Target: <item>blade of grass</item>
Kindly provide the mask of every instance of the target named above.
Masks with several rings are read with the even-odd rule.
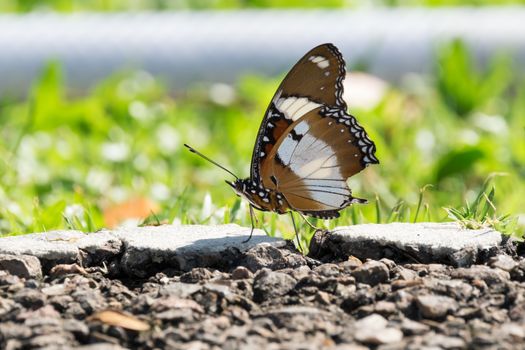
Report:
[[[413,223],[417,222],[418,217],[422,202],[423,198],[423,195],[427,188],[431,188],[432,186],[431,184],[427,184],[421,188],[419,192],[419,195],[417,207],[413,222]]]

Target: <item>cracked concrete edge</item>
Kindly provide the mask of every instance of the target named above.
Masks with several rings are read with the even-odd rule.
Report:
[[[170,235],[168,226],[148,227],[120,230],[114,233],[121,238],[125,247],[121,265],[125,272],[129,275],[144,275],[142,267],[145,263],[162,264],[166,267],[175,266],[185,271],[198,266],[215,266],[225,262],[235,252],[230,252],[231,249],[238,252],[243,252],[259,244],[265,243],[280,246],[286,244],[283,240],[269,237],[261,230],[255,230],[252,238],[249,242],[245,242],[251,229],[232,224],[215,226],[195,225],[179,226],[178,235]],[[169,247],[177,247],[175,250]]]
[[[24,255],[37,257],[45,268],[60,263],[85,263],[89,266],[103,262],[117,259],[121,269],[129,275],[141,276],[146,274],[145,270],[148,266],[157,265],[187,270],[197,266],[215,266],[231,259],[236,253],[245,251],[259,244],[286,245],[283,240],[269,237],[261,230],[255,230],[253,237],[248,243],[244,242],[249,235],[250,229],[233,224],[215,226],[197,225],[171,225],[124,228],[113,230],[104,230],[88,234],[71,230],[46,232],[0,238],[0,254],[19,256]],[[499,248],[503,238],[500,233],[491,229],[473,230],[462,229],[457,223],[393,223],[389,224],[367,224],[336,228],[328,237],[325,245],[328,249],[341,255],[352,255],[362,258],[383,258],[385,247],[393,247],[426,263],[434,262],[451,264],[457,266],[466,266],[474,263],[480,255]]]
[[[502,242],[502,234],[494,229],[486,228],[475,230],[464,229],[459,223],[449,222],[447,223],[415,223],[367,224],[344,227],[339,227],[334,230],[326,245],[330,249],[339,253],[349,252],[358,257],[381,258],[385,247],[395,249],[424,263],[444,263],[456,266],[467,266],[476,262],[480,256],[490,254],[498,250]]]
[[[255,230],[252,238],[249,242],[245,242],[251,229],[232,224],[215,226],[193,225],[171,225],[125,228],[113,230],[104,230],[92,233],[84,233],[72,230],[61,230],[0,238],[0,254],[4,254],[16,256],[35,256],[46,266],[62,263],[85,262],[98,262],[116,257],[120,258],[121,268],[128,274],[141,274],[141,268],[153,264],[165,264],[169,266],[176,266],[185,270],[208,262],[217,263],[230,248],[241,252],[245,251],[258,244],[264,243],[279,246],[286,244],[281,239],[269,237],[261,230]]]

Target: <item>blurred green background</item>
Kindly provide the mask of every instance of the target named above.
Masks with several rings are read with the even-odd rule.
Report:
[[[0,105],[0,235],[68,228],[90,231],[119,224],[195,223],[214,223],[233,222],[250,226],[246,203],[240,201],[223,181],[229,175],[185,150],[182,143],[189,143],[242,177],[248,176],[252,148],[261,118],[282,77],[245,76],[233,85],[217,84],[210,86],[197,85],[176,95],[164,87],[161,80],[143,71],[122,71],[104,80],[85,95],[70,96],[60,62],[49,62],[25,100],[2,98]],[[327,222],[316,221],[316,225],[329,227],[366,222],[461,220],[468,227],[490,225],[518,237],[523,236],[525,217],[525,80],[513,72],[511,61],[505,54],[495,52],[488,66],[480,69],[462,41],[453,41],[436,48],[436,63],[431,76],[410,75],[393,86],[367,74],[356,75],[356,89],[370,91],[374,98],[366,103],[352,103],[352,95],[347,96],[351,110],[375,142],[380,165],[370,167],[349,181],[355,195],[368,199],[371,203],[346,209],[340,219]],[[124,1],[4,1],[0,5],[1,11],[28,11],[45,8],[63,11],[84,10],[130,10]],[[132,9],[270,7],[277,1],[224,1],[135,1]],[[288,217],[258,213],[268,233],[291,237],[294,232]],[[489,1],[429,1],[425,5],[484,4]],[[326,3],[334,7],[357,7],[357,1],[333,1]],[[376,1],[371,3],[391,6],[416,4],[411,1]],[[283,1],[279,4],[314,6],[314,2]],[[308,240],[308,232],[303,224],[304,239]],[[501,1],[494,4],[520,1]]]
[[[135,11],[152,10],[157,11],[179,9],[218,9],[267,8],[349,8],[377,6],[386,6],[390,7],[403,6],[427,6],[431,7],[454,6],[475,6],[498,5],[524,4],[525,0],[326,0],[322,1],[310,0],[136,0],[132,1],[118,0],[1,0],[0,5],[0,11],[24,12],[38,10],[50,10],[66,12],[81,11]]]

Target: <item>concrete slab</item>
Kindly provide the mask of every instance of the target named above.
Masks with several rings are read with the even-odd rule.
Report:
[[[366,224],[335,228],[327,237],[322,245],[339,254],[353,255],[360,258],[366,258],[379,259],[385,256],[385,249],[389,248],[424,263],[445,263],[457,266],[467,266],[473,264],[483,254],[488,254],[492,251],[497,250],[502,241],[501,233],[489,228],[474,230],[464,229],[457,223],[415,223]]]
[[[67,263],[78,262],[91,265],[119,256],[121,268],[128,274],[138,276],[147,276],[148,270],[158,266],[173,267],[185,271],[197,266],[214,266],[228,263],[228,259],[263,242],[278,246],[286,244],[280,239],[268,237],[262,230],[255,230],[252,239],[244,244],[250,233],[250,229],[233,224],[212,226],[196,225],[171,225],[125,228],[113,231],[105,230],[94,233],[83,233],[79,231],[55,231],[0,238],[0,254],[35,256],[48,266],[58,263]]]
[[[213,266],[227,264],[229,256],[232,256],[232,249],[238,252],[242,252],[264,242],[280,246],[286,244],[282,239],[268,237],[262,230],[255,230],[252,239],[248,242],[243,242],[249,237],[250,229],[233,224],[215,226],[195,225],[186,225],[176,226],[172,225],[143,227],[113,231],[116,236],[120,238],[124,245],[124,254],[121,261],[122,268],[130,275],[141,275],[145,273],[144,267],[153,264],[163,264],[185,271],[198,266]]]
[[[87,236],[80,231],[70,230],[59,230],[40,233],[35,233],[24,235],[4,237],[0,239],[0,254],[23,255],[29,255],[34,256],[42,260],[66,262],[72,262],[77,259],[78,251],[76,244],[78,240]]]
[[[184,271],[200,266],[225,266],[238,259],[239,254],[261,243],[270,244],[278,247],[286,244],[283,240],[269,237],[261,230],[255,230],[252,239],[245,243],[251,229],[232,224],[215,226],[193,225],[168,225],[121,229],[112,231],[106,230],[88,234],[77,231],[56,231],[0,238],[0,254],[21,255],[29,255],[37,257],[46,269],[57,263],[81,263],[88,266],[99,264],[104,261],[116,261],[127,275],[142,277],[168,267]],[[454,223],[394,223],[377,225],[373,224],[339,227],[325,237],[322,246],[336,255],[378,259],[387,256],[386,251],[398,253],[424,263],[445,263],[457,266],[467,266],[476,262],[479,258],[497,250],[502,240],[501,234],[491,229],[467,230]]]

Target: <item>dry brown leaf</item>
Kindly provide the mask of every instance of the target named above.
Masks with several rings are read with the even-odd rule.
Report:
[[[150,325],[145,322],[140,320],[134,316],[120,311],[114,310],[105,310],[96,313],[92,315],[89,319],[91,321],[98,321],[108,325],[121,327],[125,329],[137,331],[146,331],[150,329]]]
[[[132,219],[143,220],[152,214],[158,213],[160,209],[157,204],[147,198],[134,198],[126,201],[106,208],[103,214],[105,223],[108,228],[114,228],[124,221]]]
[[[55,276],[65,275],[70,274],[77,274],[86,275],[88,274],[86,270],[81,266],[77,264],[60,264],[53,267],[50,272],[50,275]]]

